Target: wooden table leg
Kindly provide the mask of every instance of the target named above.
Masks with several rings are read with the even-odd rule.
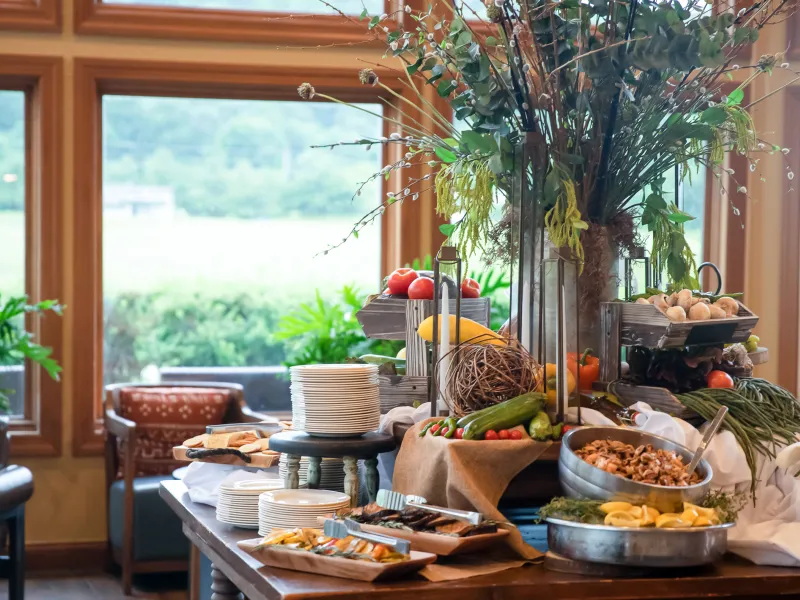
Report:
[[[307,483],[309,489],[318,489],[320,484],[321,474],[321,457],[308,457],[309,462],[308,467]]]
[[[378,462],[377,456],[374,458],[365,459],[365,479],[368,497],[371,503],[376,501],[377,493],[379,486],[379,473],[377,468]]]
[[[200,552],[197,546],[191,543],[190,554],[189,587],[189,600],[200,600]]]
[[[218,569],[212,563],[212,568],[211,575],[212,579],[211,592],[212,590],[211,600],[241,600],[239,589],[225,576],[223,572]]]
[[[345,493],[349,495],[351,499],[351,507],[358,507],[358,489],[359,485],[358,476],[358,466],[357,459],[353,457],[343,457],[344,464],[345,478],[344,483],[345,489]]]
[[[300,456],[287,454],[287,473],[284,482],[286,489],[299,489],[299,480]]]

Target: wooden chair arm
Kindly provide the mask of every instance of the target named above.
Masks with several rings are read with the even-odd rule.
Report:
[[[116,414],[114,410],[109,408],[105,412],[104,425],[107,431],[119,439],[129,441],[134,438],[136,427],[135,423]]]

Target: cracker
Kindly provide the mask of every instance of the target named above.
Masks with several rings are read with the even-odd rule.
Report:
[[[239,451],[245,454],[252,454],[258,452],[260,449],[260,445],[257,443],[249,443],[251,444],[246,444],[239,447]]]
[[[183,442],[183,446],[190,448],[197,448],[203,446],[208,436],[205,432],[204,434],[199,435],[189,439]]]
[[[229,443],[234,433],[219,433],[210,435],[205,439],[204,446],[207,448],[225,448],[229,447]]]

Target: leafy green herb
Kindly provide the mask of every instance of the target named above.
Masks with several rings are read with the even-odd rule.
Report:
[[[715,508],[722,523],[732,523],[736,522],[738,514],[747,502],[747,495],[743,493],[729,493],[718,490],[711,490],[701,505],[706,508]]]
[[[556,497],[549,503],[541,508],[539,514],[540,521],[551,518],[588,524],[603,524],[606,515],[599,509],[603,502],[588,500],[584,500],[561,497]]]

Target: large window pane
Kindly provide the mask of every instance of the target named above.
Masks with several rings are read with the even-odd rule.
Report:
[[[133,4],[204,9],[221,9],[272,12],[299,14],[335,14],[336,11],[318,0],[292,0],[288,2],[280,0],[102,0],[111,4]],[[380,14],[384,8],[384,0],[331,0],[327,3],[346,14],[359,15],[365,8],[372,14]]]
[[[354,198],[358,184],[380,169],[380,146],[339,148],[334,152],[309,146],[381,134],[382,120],[351,108],[329,103],[283,102],[107,96],[103,100],[103,277],[105,309],[105,377],[108,382],[136,379],[143,367],[257,367],[280,364],[286,357],[286,343],[274,337],[278,320],[302,302],[314,302],[317,289],[323,298],[338,299],[344,284],[354,284],[365,294],[378,289],[380,278],[380,225],[378,221],[338,249],[324,255],[314,255],[342,239],[359,217],[379,203],[380,181],[371,182]],[[373,105],[368,108],[379,113],[382,107]]]
[[[0,251],[0,306],[10,298],[25,295],[25,180],[25,96],[22,91],[0,91],[0,240],[2,244]],[[11,402],[10,415],[21,417],[24,413],[24,368],[21,363],[4,364],[0,358],[0,388],[14,391],[9,394]]]

